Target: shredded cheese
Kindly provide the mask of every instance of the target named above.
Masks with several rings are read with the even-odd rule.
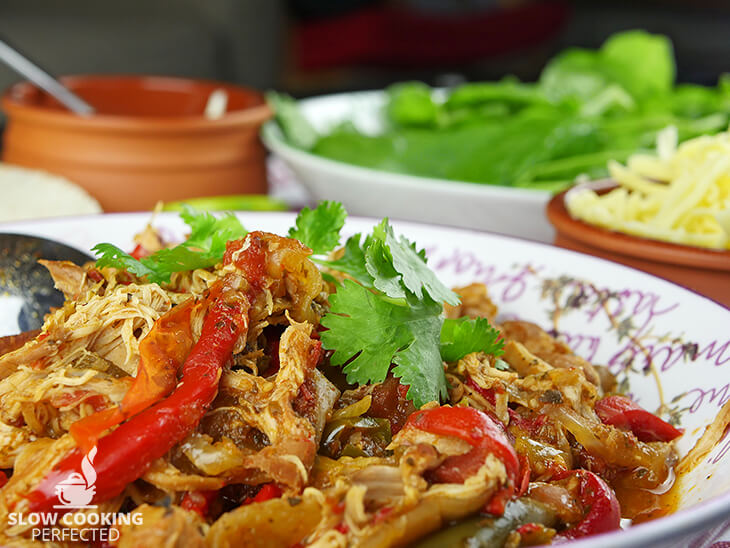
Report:
[[[678,146],[676,128],[670,126],[658,135],[657,142],[657,153],[653,155],[643,153],[632,156],[625,166],[611,161],[608,166],[611,176],[620,186],[600,196],[591,188],[577,188],[566,194],[566,207],[573,217],[605,228],[647,238],[720,250],[730,249],[730,132],[709,136],[702,136],[685,142]]]

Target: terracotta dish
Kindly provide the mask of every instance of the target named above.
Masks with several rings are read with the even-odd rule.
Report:
[[[158,200],[171,201],[200,196],[266,192],[265,152],[258,138],[259,127],[271,114],[262,95],[252,89],[216,82],[163,77],[131,76],[75,76],[61,79],[65,84],[96,108],[97,113],[88,117],[79,116],[68,111],[42,90],[27,82],[14,85],[2,96],[2,106],[8,117],[3,146],[3,161],[60,174],[79,184],[92,194],[106,211],[124,211],[150,209]],[[208,119],[203,114],[210,94],[217,89],[225,90],[228,99],[226,112],[218,119]]]
[[[547,217],[556,230],[555,244],[561,247],[612,260],[667,279],[713,299],[730,308],[730,251],[719,251],[652,240],[612,231],[589,224],[571,217],[566,208],[564,198],[570,189],[553,197],[547,207]]]

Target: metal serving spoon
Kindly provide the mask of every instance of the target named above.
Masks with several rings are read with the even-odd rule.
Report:
[[[95,112],[94,108],[58,81],[46,71],[20,53],[0,38],[0,60],[4,62],[12,69],[44,90],[74,113],[87,116]]]
[[[37,263],[38,259],[57,260],[68,260],[80,265],[92,260],[91,256],[64,244],[43,238],[19,234],[0,233],[0,336],[9,335],[40,328],[45,314],[53,307],[61,307],[64,301],[63,294],[54,288],[54,283],[46,268]]]

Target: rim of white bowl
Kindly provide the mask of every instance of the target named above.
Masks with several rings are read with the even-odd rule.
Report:
[[[716,496],[657,519],[631,526],[627,529],[617,530],[572,541],[568,544],[577,548],[586,548],[599,546],[603,548],[640,548],[649,543],[655,543],[681,535],[686,535],[701,531],[730,517],[730,490]],[[528,245],[535,245],[549,248],[561,254],[567,254],[580,257],[584,260],[601,264],[608,264],[618,269],[628,270],[642,277],[658,279],[688,293],[695,299],[699,298],[725,311],[729,310],[711,299],[673,282],[625,265],[546,243],[528,240],[512,236],[465,228],[447,227],[420,222],[397,220],[393,222],[404,227],[413,226],[414,228],[463,232],[482,237],[521,241]],[[16,230],[43,224],[49,224],[66,221],[80,221],[104,218],[139,218],[142,222],[145,216],[149,219],[151,212],[134,212],[108,213],[47,218],[4,223],[0,223],[0,231],[7,226]],[[296,212],[251,212],[243,211],[236,214],[268,217],[295,218]],[[352,221],[371,222],[378,222],[377,218],[365,216],[348,216]],[[169,218],[178,218],[177,212],[163,212],[159,215]]]

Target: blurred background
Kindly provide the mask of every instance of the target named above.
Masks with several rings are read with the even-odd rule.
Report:
[[[173,207],[178,200],[207,199],[201,207],[224,209],[297,209],[323,198],[341,201],[351,214],[415,220],[487,230],[550,243],[556,234],[544,208],[570,186],[647,178],[649,189],[662,182],[705,181],[694,172],[683,179],[668,167],[646,172],[646,155],[663,138],[662,158],[673,155],[677,144],[706,135],[725,151],[714,168],[692,159],[715,183],[700,200],[667,199],[660,212],[678,203],[697,209],[674,214],[671,235],[656,236],[670,221],[658,220],[640,236],[725,250],[701,285],[678,281],[703,292],[716,274],[719,299],[730,301],[727,280],[730,264],[730,156],[730,75],[730,29],[730,0],[325,0],[0,0],[0,36],[56,75],[157,75],[220,81],[216,84],[140,78],[130,84],[102,77],[95,96],[93,84],[67,83],[97,108],[98,116],[85,117],[56,112],[28,86],[17,86],[2,99],[9,123],[0,115],[4,177],[0,177],[0,221],[18,212],[26,217],[61,214],[55,193],[35,191],[25,182],[34,175],[11,170],[13,164],[60,175],[88,190],[93,206],[108,211],[151,210],[159,200]],[[0,91],[21,78],[0,64]],[[387,93],[352,94],[296,101],[329,93],[387,89]],[[216,91],[226,95],[218,114],[208,112]],[[689,233],[703,234],[709,245],[686,240]],[[640,174],[620,171],[634,159]],[[42,213],[37,196],[50,196]],[[265,97],[239,85],[273,93]],[[611,45],[596,51],[611,36]],[[459,87],[467,81],[485,84]],[[263,124],[276,111],[275,121]]]
[[[57,74],[109,73],[145,73],[216,79],[267,89],[276,88],[300,97],[336,91],[379,88],[402,79],[419,79],[433,85],[452,84],[465,80],[494,79],[510,73],[526,80],[534,80],[548,59],[567,45],[597,47],[615,31],[638,28],[670,36],[675,46],[679,81],[714,85],[730,58],[730,2],[719,0],[635,0],[631,1],[557,0],[538,2],[523,0],[131,0],[116,2],[92,0],[1,0],[0,5],[0,33],[15,46]],[[19,78],[8,69],[0,65],[0,88],[4,89]]]

